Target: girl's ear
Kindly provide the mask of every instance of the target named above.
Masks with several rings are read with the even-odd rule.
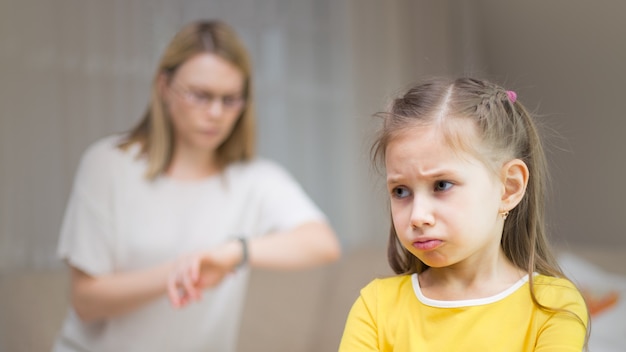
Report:
[[[501,174],[501,178],[503,187],[503,191],[501,201],[501,211],[510,211],[522,200],[528,183],[529,175],[529,171],[527,166],[521,159],[514,159],[502,165]]]

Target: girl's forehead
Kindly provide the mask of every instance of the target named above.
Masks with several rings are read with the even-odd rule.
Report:
[[[481,164],[487,167],[487,159],[484,148],[474,126],[470,123],[451,124],[443,126],[436,124],[417,125],[397,131],[389,140],[386,150],[386,163],[388,167],[390,163],[397,165],[408,162],[418,162],[433,165],[450,162],[461,163]]]
[[[390,140],[390,144],[395,140],[418,138],[427,140],[431,143],[435,143],[444,148],[461,153],[473,153],[478,145],[482,144],[475,123],[469,119],[453,118],[448,118],[442,121],[431,122],[424,124],[415,124],[398,130]]]

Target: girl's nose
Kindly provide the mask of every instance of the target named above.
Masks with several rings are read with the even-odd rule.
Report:
[[[432,202],[426,198],[422,197],[415,197],[413,203],[410,222],[412,228],[421,228],[425,226],[432,226],[435,224],[435,220],[434,213],[432,207]]]

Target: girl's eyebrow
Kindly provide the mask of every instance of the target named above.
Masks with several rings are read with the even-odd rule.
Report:
[[[388,176],[386,180],[387,184],[393,184],[400,183],[400,180],[404,178],[401,176]]]
[[[423,177],[434,178],[440,178],[449,176],[455,174],[454,170],[444,169],[435,169],[435,170],[418,173]],[[398,183],[403,179],[407,176],[394,174],[387,176],[387,183]]]

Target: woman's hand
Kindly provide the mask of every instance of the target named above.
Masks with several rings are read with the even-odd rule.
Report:
[[[226,276],[233,272],[238,264],[241,260],[243,253],[241,245],[238,241],[231,241],[211,250],[184,255],[177,259],[169,276],[167,284],[168,297],[173,306],[177,308],[183,307],[193,301],[200,300],[203,289],[212,288],[218,286]]]

